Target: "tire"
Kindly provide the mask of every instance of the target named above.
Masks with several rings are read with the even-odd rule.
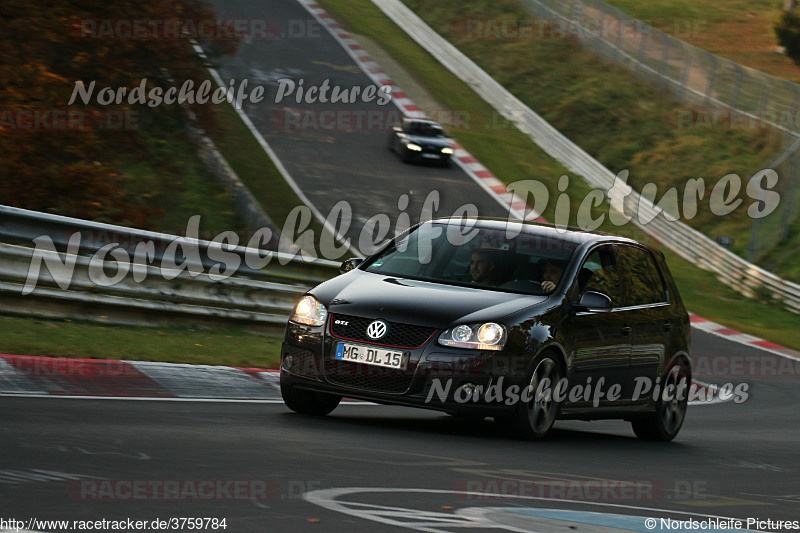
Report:
[[[293,411],[302,414],[320,416],[324,416],[332,412],[338,405],[342,398],[338,396],[290,387],[281,382],[281,392],[284,403]]]
[[[691,383],[691,373],[688,361],[681,359],[671,365],[662,380],[662,393],[657,402],[655,412],[649,415],[631,420],[634,433],[640,439],[667,442],[675,438],[680,430],[684,421],[688,405],[688,390]],[[682,379],[686,379],[686,384],[681,395],[673,393],[665,401],[664,394],[671,384],[674,392]]]
[[[553,392],[562,376],[562,372],[558,363],[552,356],[545,354],[537,359],[532,369],[528,374],[525,383],[531,385],[530,402],[520,401],[514,414],[511,419],[511,423],[519,436],[527,440],[542,440],[548,436],[558,415],[559,405],[553,396]],[[545,378],[550,378],[549,395],[546,388],[543,394],[536,395],[540,384]]]

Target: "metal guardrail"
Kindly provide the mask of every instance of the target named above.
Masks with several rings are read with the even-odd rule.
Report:
[[[264,325],[279,325],[285,323],[292,308],[308,288],[338,274],[339,263],[320,259],[309,262],[287,254],[244,247],[225,246],[220,243],[122,227],[8,207],[0,205],[0,243],[0,272],[0,306],[13,313],[47,316],[72,317],[122,323],[170,323],[171,319],[232,320]],[[137,245],[151,243],[153,252],[146,263],[119,263],[102,249],[110,244],[133,259]],[[221,251],[239,259],[240,265],[231,276],[213,275],[219,273],[221,263],[214,259]],[[181,242],[185,253],[167,264],[177,263],[181,268],[166,266],[162,261],[171,257],[170,245]],[[262,269],[247,265],[266,258],[270,260]],[[35,274],[35,286],[24,287]],[[52,270],[48,265],[70,265]],[[37,274],[32,268],[34,264],[40,267]],[[72,238],[71,254],[66,253]],[[162,320],[152,320],[157,314]]]
[[[424,49],[469,86],[504,117],[515,123],[516,127],[531,137],[533,141],[572,172],[583,176],[592,187],[608,190],[619,180],[613,173],[562,134],[508,91],[453,45],[437,33],[399,0],[372,0],[378,7]],[[715,272],[721,281],[749,296],[754,296],[765,290],[774,298],[781,300],[788,310],[800,314],[800,285],[790,282],[746,261],[680,221],[668,221],[652,203],[635,192],[631,192],[623,201],[626,211],[640,213],[645,220],[652,219],[648,224],[638,224],[636,216],[631,220],[675,253],[705,269]],[[626,190],[627,185],[614,190]]]
[[[0,205],[0,242],[25,246],[35,246],[34,239],[45,235],[51,240],[58,251],[66,252],[75,232],[80,233],[80,242],[76,253],[80,255],[92,255],[106,245],[115,243],[133,257],[139,243],[153,243],[153,256],[150,263],[160,263],[166,251],[178,240],[186,245],[181,248],[198,252],[192,257],[178,256],[178,261],[187,260],[190,267],[206,271],[218,262],[208,256],[208,250],[223,251],[235,254],[240,258],[240,264],[234,274],[239,277],[297,284],[313,285],[329,278],[336,273],[340,263],[321,259],[306,262],[297,256],[296,247],[285,246],[294,253],[283,253],[279,251],[242,246],[229,246],[216,242],[137,229],[32,211]],[[269,254],[271,260],[265,267],[254,268],[248,265],[258,263],[257,258]]]

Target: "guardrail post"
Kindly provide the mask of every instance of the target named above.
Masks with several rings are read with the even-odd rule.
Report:
[[[760,109],[756,111],[760,111],[759,122],[763,121],[766,115],[767,104],[771,90],[771,86],[766,78],[762,78],[764,85],[760,105]]]
[[[662,71],[661,73],[663,78],[670,78],[669,71],[669,53],[672,46],[672,38],[662,32],[662,34],[664,37],[664,46],[662,50],[661,65]],[[662,80],[661,82],[665,87],[669,87],[666,81]]]
[[[636,61],[640,66],[644,66],[644,58],[646,54],[646,51],[650,34],[649,32],[644,34],[644,36],[640,44],[638,52]]]
[[[712,96],[717,74],[718,66],[719,62],[714,54],[707,54],[711,59],[712,64],[712,68],[707,88],[705,94],[706,100],[705,107],[710,107]]]
[[[685,64],[683,72],[681,78],[681,85],[684,93],[683,98],[686,101],[688,101],[690,92],[689,85],[688,86],[693,60],[693,56],[690,51],[684,45],[683,49],[685,56]]]
[[[781,240],[788,238],[789,234],[790,226],[794,214],[793,205],[794,198],[797,182],[800,176],[800,158],[798,158],[798,154],[796,150],[791,157],[791,179],[788,192],[787,197],[784,201],[784,216],[782,221],[781,236]]]
[[[730,104],[729,103],[730,107],[736,110],[740,91],[743,78],[744,72],[738,63],[732,62],[736,71],[736,78]]]

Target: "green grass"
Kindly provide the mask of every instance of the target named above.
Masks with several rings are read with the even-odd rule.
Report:
[[[277,368],[280,356],[280,338],[274,335],[266,336],[235,327],[221,327],[213,329],[132,327],[99,325],[67,320],[48,320],[0,316],[0,338],[2,342],[2,354],[37,355],[57,357],[90,358],[237,366],[242,367]]]
[[[716,0],[661,0],[657,2],[646,3],[633,0],[604,0],[609,4],[620,9],[630,16],[644,20],[656,26],[673,27],[674,32],[680,34],[680,26],[677,21],[700,21],[712,24],[733,21],[747,21],[751,19],[747,14],[758,13],[768,13],[779,10],[780,4],[774,0],[727,0],[723,3]]]
[[[160,214],[151,218],[150,229],[170,234],[184,235],[189,217],[201,214],[201,230],[204,237],[210,238],[223,231],[242,231],[244,227],[237,213],[235,203],[197,155],[196,147],[184,132],[183,117],[178,115],[170,126],[162,126],[157,129],[144,127],[142,133],[145,142],[139,150],[121,154],[121,172],[125,175],[127,191],[130,195],[146,199],[148,206],[159,210]],[[179,114],[181,110],[175,110],[172,114]]]
[[[665,249],[668,262],[687,306],[692,312],[734,328],[800,350],[800,331],[796,328],[797,316],[785,310],[777,303],[762,303],[739,294],[717,280],[714,274],[701,270]],[[346,3],[323,0],[319,3],[350,31],[367,36],[377,42],[399,62],[444,105],[453,110],[477,110],[492,116],[493,111],[469,88],[445,69],[390,21],[368,0],[352,0]],[[515,130],[504,128],[484,128],[452,129],[453,135],[501,180],[507,183],[523,179],[535,179],[547,184],[551,192],[550,208],[543,214],[553,221],[555,178],[566,172],[527,137]],[[602,230],[652,242],[642,231],[631,226],[615,227],[606,220]],[[573,219],[578,202],[590,188],[580,179],[571,179],[568,194],[573,201]],[[457,15],[462,18],[469,18],[468,6],[477,4],[489,10],[504,2],[461,2]],[[594,131],[595,121],[604,119],[600,111],[582,121],[587,135]],[[662,164],[653,170],[669,177],[666,165],[676,154],[663,154]],[[568,93],[569,87],[550,80],[546,71],[538,79],[544,85],[550,83]],[[629,103],[634,110],[641,104],[645,111],[662,110],[659,103]],[[623,131],[628,143],[639,143],[634,129]],[[649,135],[656,136],[660,128],[642,116],[636,118],[645,122],[653,130]],[[593,88],[594,78],[580,83],[589,92],[601,89]],[[451,1],[424,4],[435,10]],[[622,86],[620,99],[624,102],[631,94]],[[548,64],[567,61],[565,56],[557,55]],[[507,59],[514,64],[525,64],[525,59],[519,57]],[[594,211],[594,216],[609,210],[605,204]],[[570,70],[572,65],[557,68],[562,72]],[[722,158],[742,155],[731,152]],[[618,119],[623,123],[629,121],[624,116]],[[604,91],[612,91],[606,82]],[[612,93],[603,98],[615,98]],[[623,73],[613,70],[614,75]],[[495,57],[504,57],[500,52]]]
[[[606,0],[607,3],[621,10],[628,16],[646,21],[654,27],[691,44],[720,56],[777,77],[800,82],[800,67],[786,56],[776,51],[778,43],[774,30],[775,23],[779,20],[783,5],[782,0],[731,0],[723,2],[716,0],[666,0],[655,2],[641,2],[634,0]]]

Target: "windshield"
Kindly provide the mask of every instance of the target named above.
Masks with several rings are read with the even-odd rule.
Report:
[[[408,132],[414,135],[429,137],[437,137],[442,138],[446,136],[443,130],[439,127],[433,124],[427,123],[414,122],[409,125]]]
[[[550,236],[534,235],[523,233],[513,238],[508,238],[504,230],[481,228],[467,229],[459,225],[428,222],[422,225],[396,242],[382,253],[371,259],[365,270],[373,273],[455,285],[473,286],[485,289],[541,295],[550,293],[558,283],[578,244]]]

